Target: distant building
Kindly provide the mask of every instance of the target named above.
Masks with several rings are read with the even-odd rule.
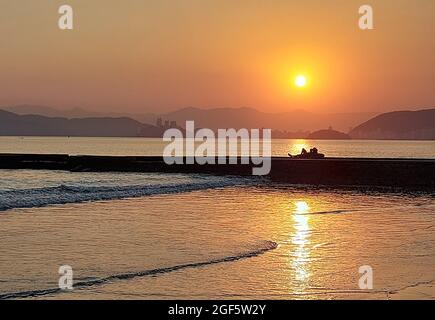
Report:
[[[159,128],[167,129],[172,128],[177,128],[177,124],[176,121],[163,120],[162,118],[158,118],[156,122],[156,126]]]
[[[163,122],[162,118],[158,118],[156,123],[157,127],[162,128],[163,126]]]

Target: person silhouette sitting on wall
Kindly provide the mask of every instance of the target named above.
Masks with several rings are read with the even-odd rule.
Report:
[[[325,157],[324,154],[322,154],[318,153],[318,149],[314,147],[313,149],[312,147],[308,153],[305,148],[303,148],[300,154],[293,156],[289,153],[288,154],[290,158],[303,159],[321,159]]]

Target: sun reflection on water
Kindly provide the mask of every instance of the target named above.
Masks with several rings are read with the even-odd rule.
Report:
[[[298,201],[294,203],[295,208],[292,217],[294,222],[293,226],[295,230],[291,239],[291,243],[295,246],[295,250],[291,253],[292,259],[291,264],[293,269],[294,269],[296,281],[300,282],[299,289],[300,291],[304,291],[305,287],[307,286],[307,282],[310,277],[310,250],[309,246],[311,233],[309,221],[310,217],[306,214],[310,212],[310,206],[304,201]]]
[[[294,203],[296,208],[295,213],[300,214],[304,214],[309,212],[310,210],[310,208],[306,201],[298,201]]]

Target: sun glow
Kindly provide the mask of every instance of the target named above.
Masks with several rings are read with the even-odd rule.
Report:
[[[298,75],[295,79],[295,85],[300,88],[305,87],[307,84],[307,80],[306,76],[302,75]]]

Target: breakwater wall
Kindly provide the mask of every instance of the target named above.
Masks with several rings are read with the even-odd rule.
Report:
[[[269,177],[273,181],[295,184],[330,185],[335,186],[345,185],[370,186],[413,187],[435,188],[435,159],[387,159],[365,158],[336,158],[314,159],[293,159],[281,157],[273,157]],[[197,164],[168,165],[164,162],[162,157],[150,156],[73,156],[61,154],[0,154],[0,169],[36,169],[103,172],[107,171],[130,172],[156,172],[179,173],[202,173],[220,175],[236,175],[247,176],[252,175],[252,164],[241,164],[240,157],[237,164],[218,165],[212,164],[201,165]]]

